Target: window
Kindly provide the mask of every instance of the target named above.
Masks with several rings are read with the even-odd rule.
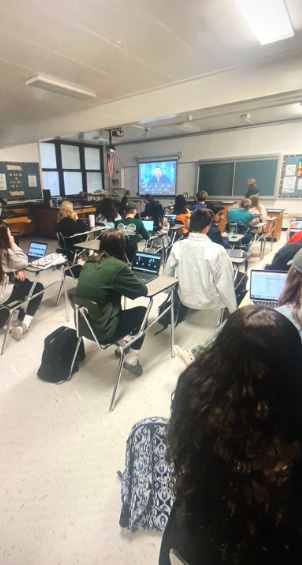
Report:
[[[57,164],[56,153],[55,144],[53,143],[41,143],[40,146],[40,151],[42,168],[51,169],[57,169]]]
[[[92,193],[103,190],[103,169],[102,148],[79,143],[67,142],[59,140],[55,140],[50,142],[44,142],[40,143],[40,150],[44,189],[49,189],[52,196],[70,197],[79,195],[79,193],[84,192]]]

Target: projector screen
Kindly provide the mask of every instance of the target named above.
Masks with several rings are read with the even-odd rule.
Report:
[[[176,184],[177,162],[176,160],[170,160],[168,161],[163,161],[139,163],[139,195],[151,194],[161,196],[171,196],[176,194]]]

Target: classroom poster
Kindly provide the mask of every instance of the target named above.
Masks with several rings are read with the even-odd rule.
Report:
[[[302,159],[300,159],[298,164],[298,168],[297,175],[298,177],[302,177]]]

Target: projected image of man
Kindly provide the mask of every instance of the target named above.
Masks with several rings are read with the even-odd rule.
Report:
[[[171,181],[168,176],[163,174],[162,171],[161,167],[157,166],[154,171],[154,175],[149,179],[147,186],[149,188],[163,187],[168,186],[172,184]]]

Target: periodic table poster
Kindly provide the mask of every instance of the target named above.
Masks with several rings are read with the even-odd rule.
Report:
[[[7,201],[22,200],[34,200],[41,199],[42,195],[40,174],[39,163],[6,162],[0,162],[0,197]]]

